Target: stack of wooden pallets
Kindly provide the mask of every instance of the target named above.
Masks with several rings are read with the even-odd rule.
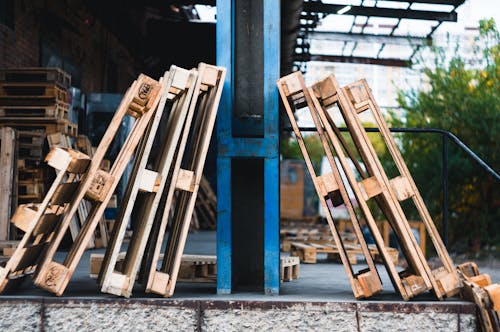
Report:
[[[46,135],[54,133],[61,133],[74,136],[77,134],[77,125],[68,120],[69,108],[67,92],[71,82],[70,76],[62,70],[55,68],[20,68],[16,69],[0,69],[0,126],[7,126],[15,129],[17,133],[18,197],[18,203],[41,202],[46,190],[46,179],[52,177],[48,169],[43,167],[43,158],[47,152],[46,141]]]
[[[379,256],[385,266],[394,287],[405,301],[431,290],[438,299],[467,294],[480,306],[483,326],[498,325],[498,309],[500,305],[500,286],[483,277],[469,264],[458,269],[453,263],[394,140],[366,81],[362,79],[341,88],[333,74],[307,87],[300,71],[280,78],[277,82],[279,93],[318,194],[334,239],[333,243],[345,267],[356,298],[366,298],[381,291],[382,285],[373,261],[373,253],[361,233],[359,217],[363,218],[368,226]],[[314,123],[332,172],[318,176],[315,172],[300,129],[297,124],[294,113],[299,109],[306,109]],[[360,254],[365,257],[367,268],[355,273],[339,231],[337,221],[332,216],[332,209],[343,204],[349,213],[352,228],[357,236]],[[385,232],[374,219],[375,208],[385,216],[392,231],[397,238],[406,267],[403,271],[398,270],[384,239]],[[417,213],[430,239],[429,244],[437,254],[431,267],[413,233],[408,217],[408,205]],[[387,169],[382,164],[363,124],[362,120],[375,123],[393,161],[394,169]],[[344,123],[354,144],[354,150],[348,143],[337,127]],[[347,188],[351,188],[360,211],[355,213],[350,198],[346,193]],[[486,287],[480,287],[476,280],[481,280]],[[388,174],[398,174],[390,179]],[[341,171],[346,177],[340,177]],[[368,205],[369,200],[375,203]]]
[[[146,286],[146,290],[166,296],[172,296],[181,267],[181,259],[199,188],[225,77],[225,68],[200,63],[197,68],[190,70],[172,66],[159,81],[142,74],[134,81],[125,94],[98,147],[93,149],[87,146],[84,153],[65,146],[64,137],[50,137],[56,142],[45,159],[46,163],[55,170],[56,176],[41,203],[33,203],[20,205],[12,218],[12,223],[24,233],[19,245],[14,248],[12,256],[0,270],[0,291],[31,274],[36,285],[57,295],[62,295],[84,252],[93,240],[96,229],[129,162],[133,162],[132,172],[113,227],[113,232],[97,276],[103,292],[130,297],[136,277]],[[125,117],[133,118],[133,125],[116,158],[106,170],[102,168],[104,157]],[[56,261],[55,256],[67,230],[73,228],[75,218],[80,219],[74,228],[75,238],[62,262]],[[133,231],[125,254],[120,252],[126,234],[131,223]],[[204,271],[202,262],[198,259],[191,262],[196,271]],[[213,278],[215,271],[212,265],[204,276]],[[150,154],[153,145],[162,147],[160,153]],[[158,208],[163,197],[165,201],[162,208]],[[77,146],[86,145],[81,139]]]
[[[18,68],[0,70],[0,126],[7,126],[15,130],[15,140],[11,143],[15,146],[16,168],[16,174],[7,178],[16,186],[13,199],[16,204],[41,203],[55,176],[54,169],[46,165],[43,158],[52,147],[76,148],[77,125],[69,120],[70,106],[68,102],[68,89],[71,83],[71,76],[57,68]],[[88,213],[85,203],[78,207],[78,215],[71,221],[70,234],[74,241],[79,228]],[[107,242],[105,233],[102,237],[99,233],[95,243],[94,238],[89,242],[89,247],[104,246]],[[13,232],[9,236],[10,240],[21,239],[22,233],[15,227]],[[8,219],[2,219],[2,225],[8,223]]]

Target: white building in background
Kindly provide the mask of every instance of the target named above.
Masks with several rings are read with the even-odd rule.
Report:
[[[363,64],[316,62],[312,61],[307,64],[305,76],[306,83],[310,84],[324,78],[333,72],[341,85],[345,85],[365,77],[372,90],[375,98],[382,111],[398,108],[397,93],[399,89],[419,88],[426,85],[425,77],[417,71],[408,68]],[[450,47],[448,54],[455,55],[455,44],[459,45],[458,51],[467,61],[470,66],[478,65],[474,62],[472,45],[478,34],[479,20],[483,18],[495,18],[498,27],[500,23],[500,4],[497,0],[493,1],[485,0],[468,0],[458,8],[458,22],[445,22],[433,33],[433,45],[444,46],[450,41]],[[345,44],[338,41],[312,40],[310,52],[314,54],[339,54],[344,46],[344,55],[351,55],[350,51],[354,49],[352,56],[376,57],[380,44],[373,44],[358,42],[355,46],[352,42]],[[415,36],[426,36],[430,30],[430,23],[407,19],[401,21],[396,34],[402,35],[410,32]],[[352,17],[343,16],[335,15],[328,15],[322,22],[319,31],[346,31],[352,23]],[[413,50],[409,45],[386,45],[380,54],[382,58],[406,59],[412,54]],[[395,19],[387,18],[370,18],[370,26],[363,32],[375,35],[388,33],[388,27],[396,23]],[[356,23],[366,23],[366,17],[356,17]],[[433,9],[431,8],[416,8],[418,4],[414,4],[414,9]],[[311,125],[307,123],[299,123],[299,125]]]

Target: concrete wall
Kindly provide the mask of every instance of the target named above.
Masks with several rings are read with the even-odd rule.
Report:
[[[474,304],[464,303],[419,303],[355,302],[338,303],[330,302],[228,301],[211,301],[207,300],[193,301],[180,301],[160,299],[78,299],[36,298],[30,299],[0,298],[0,331],[159,331],[342,331],[477,331],[476,310]]]

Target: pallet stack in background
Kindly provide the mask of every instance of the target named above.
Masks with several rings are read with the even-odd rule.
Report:
[[[7,135],[7,130],[12,130],[14,139],[8,144],[15,150],[13,155],[3,153],[3,158],[14,160],[13,170],[6,175],[3,182],[9,183],[11,190],[9,198],[12,208],[8,212],[2,211],[0,222],[0,241],[19,240],[23,234],[17,228],[10,225],[9,220],[16,206],[23,204],[40,203],[45,195],[56,175],[53,168],[49,167],[44,160],[50,149],[57,146],[65,148],[84,149],[89,149],[88,145],[80,144],[87,137],[78,133],[78,113],[80,109],[72,106],[71,81],[71,75],[58,68],[54,68],[32,67],[34,68],[18,68],[0,69],[0,130]],[[90,247],[103,247],[107,242],[107,233],[102,237],[99,233],[95,240],[91,242]],[[79,228],[78,220],[74,220],[70,235],[74,239]],[[80,206],[79,219],[84,219],[88,211],[85,206]],[[1,242],[0,249],[9,247],[9,242]],[[9,256],[4,251],[1,256]],[[3,201],[1,206],[7,206]]]
[[[77,125],[69,120],[69,107],[67,90],[71,83],[71,76],[58,68],[20,68],[16,69],[0,69],[0,126],[7,126],[15,129],[17,133],[18,196],[18,204],[33,202],[41,202],[47,186],[46,180],[53,177],[49,169],[43,166],[43,159],[47,152],[46,138],[48,134],[60,133],[64,135],[77,136]]]

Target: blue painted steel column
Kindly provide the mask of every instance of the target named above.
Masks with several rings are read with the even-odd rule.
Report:
[[[217,65],[225,67],[227,71],[218,111],[217,120],[217,146],[221,147],[221,141],[232,138],[231,129],[231,123],[234,91],[233,78],[233,53],[234,55],[233,30],[234,23],[233,16],[234,8],[232,0],[217,0],[216,49]],[[218,147],[217,164],[217,241],[217,294],[227,294],[231,293],[232,286],[231,282],[232,278],[231,268],[232,250],[231,223],[231,158],[224,153],[220,152]]]
[[[276,85],[280,72],[280,0],[264,0],[263,24],[264,28],[264,80],[263,84],[264,92],[264,120],[265,140],[275,147],[270,150],[264,162],[264,264],[264,286],[266,294],[279,294],[280,277],[279,216],[279,111],[278,91]]]
[[[217,200],[218,207],[217,240],[217,294],[227,294],[232,292],[232,232],[231,221],[232,217],[231,174],[231,158],[264,158],[264,191],[262,195],[264,202],[264,290],[266,294],[278,294],[280,282],[279,235],[279,105],[276,81],[279,77],[280,47],[280,0],[263,0],[263,43],[264,57],[263,61],[264,81],[262,82],[264,102],[263,111],[264,134],[263,138],[247,137],[233,137],[231,128],[233,113],[235,88],[234,84],[235,24],[235,0],[217,0],[217,65],[227,67],[227,73],[218,113],[217,126]]]

